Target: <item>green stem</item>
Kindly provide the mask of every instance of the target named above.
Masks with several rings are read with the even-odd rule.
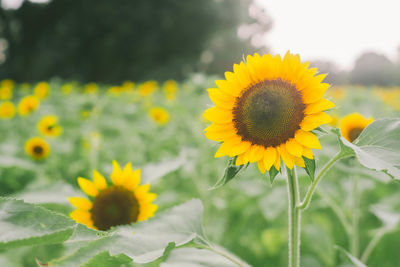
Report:
[[[301,220],[301,210],[296,208],[296,207],[300,200],[299,187],[297,178],[296,173],[294,167],[291,171],[288,167],[287,172],[288,178],[287,182],[288,196],[289,220],[289,267],[300,267],[300,242]]]
[[[358,176],[356,175],[353,179],[353,188],[352,197],[353,201],[352,206],[353,206],[352,211],[352,231],[350,243],[350,251],[352,255],[358,258],[359,254],[359,217],[360,219],[359,212],[359,200],[360,196],[358,188]]]
[[[325,165],[309,187],[305,197],[303,201],[298,205],[297,204],[297,209],[302,210],[306,209],[308,206],[319,182],[322,178],[332,166],[334,163],[343,158],[351,156],[347,154],[343,154],[339,152],[339,153],[330,160]]]
[[[369,257],[374,249],[380,241],[384,235],[388,232],[387,229],[383,228],[379,230],[371,240],[367,246],[361,257],[361,261],[366,264]]]

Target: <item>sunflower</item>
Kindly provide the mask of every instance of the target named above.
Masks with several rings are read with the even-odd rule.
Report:
[[[175,100],[176,93],[177,89],[178,86],[176,81],[172,80],[169,80],[165,82],[163,88],[165,96],[168,101],[172,101]]]
[[[304,161],[302,157],[313,159],[312,149],[321,149],[318,138],[311,131],[323,124],[330,122],[331,118],[322,111],[335,107],[333,103],[322,98],[329,85],[322,82],[326,75],[322,74],[316,76],[317,68],[308,68],[309,62],[301,63],[299,56],[287,53],[283,59],[279,56],[264,55],[261,57],[257,54],[247,56],[247,63],[234,64],[233,72],[225,72],[225,80],[216,80],[217,88],[208,89],[209,95],[216,106],[205,111],[204,117],[213,123],[205,129],[205,136],[211,140],[223,142],[214,157],[228,156],[233,157],[237,156],[236,165],[257,162],[259,168],[262,173],[274,166],[276,170],[280,170],[281,158],[286,166],[291,169],[296,165],[304,167]]]
[[[356,113],[352,113],[342,118],[340,125],[340,130],[343,137],[350,142],[353,142],[369,124],[373,122],[373,118],[366,118],[361,115],[362,114]]]
[[[151,118],[159,125],[165,125],[169,120],[169,114],[164,108],[158,107],[153,107],[155,108],[151,108],[149,112]]]
[[[34,95],[38,97],[40,99],[46,98],[48,96],[50,89],[50,87],[48,83],[46,82],[40,82],[35,86],[34,91]]]
[[[9,101],[5,101],[5,102],[0,103],[0,118],[3,119],[9,119],[13,117],[14,117],[16,110],[15,112],[15,107],[13,103]]]
[[[96,170],[93,171],[93,182],[80,176],[77,180],[80,187],[91,199],[80,197],[70,197],[68,201],[77,209],[70,213],[70,217],[76,221],[94,229],[107,230],[114,226],[128,224],[139,221],[142,221],[152,217],[157,209],[157,205],[152,203],[157,194],[149,192],[150,186],[149,184],[140,185],[140,169],[133,171],[130,163],[126,164],[123,170],[116,161],[113,161],[113,171],[110,176],[113,185],[108,186],[104,177]]]
[[[35,96],[27,96],[22,99],[21,100],[18,105],[18,111],[21,116],[25,116],[30,114],[30,113],[34,111],[39,107],[40,103],[39,99]]]
[[[74,87],[70,84],[64,84],[61,88],[62,93],[65,95],[69,95],[71,92],[73,88]]]
[[[25,149],[26,153],[32,157],[37,160],[41,160],[45,158],[49,155],[50,151],[50,147],[48,143],[43,139],[39,137],[33,137],[27,141],[25,145]]]
[[[40,133],[46,136],[54,137],[60,135],[62,131],[62,127],[59,125],[58,124],[58,117],[53,115],[47,115],[49,116],[45,116],[39,121],[38,126],[37,126]]]
[[[8,100],[12,98],[13,92],[13,87],[5,86],[4,85],[0,87],[0,99],[3,100]]]
[[[84,89],[84,93],[89,94],[93,94],[97,93],[98,89],[98,88],[97,84],[92,82],[93,83],[87,83],[89,84],[85,85]]]
[[[152,94],[157,88],[157,86],[158,86],[156,81],[151,80],[143,83],[138,86],[139,94],[142,96],[148,96]]]

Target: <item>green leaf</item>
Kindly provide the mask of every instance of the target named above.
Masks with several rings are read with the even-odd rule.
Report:
[[[341,136],[340,131],[338,128],[334,128],[334,129],[330,130],[337,136],[340,148],[340,154],[344,156],[347,155],[354,155],[354,151],[343,143],[342,140],[343,137]]]
[[[137,263],[146,263],[151,262],[162,256],[165,250],[171,243],[180,246],[189,242],[199,236],[203,237],[202,222],[202,216],[203,208],[200,200],[194,199],[157,215],[147,221],[125,226],[115,227],[110,234],[95,240],[85,243],[78,249],[68,256],[49,262],[55,266],[79,266],[88,263],[95,257],[101,253],[106,252],[112,257],[116,255],[123,254],[127,256]],[[92,233],[85,232],[84,238],[92,239]],[[81,238],[77,235],[73,237],[77,240]]]
[[[0,197],[0,208],[1,212],[0,221],[0,249],[22,246],[44,244],[48,244],[61,243],[68,239],[72,234],[76,225],[74,221],[65,216],[48,210],[42,207],[32,204],[26,203],[21,200],[18,200]]]
[[[237,166],[235,165],[237,157],[238,156],[235,157],[230,159],[226,168],[225,169],[223,177],[219,180],[217,182],[214,186],[209,189],[212,190],[222,187],[238,175],[238,174],[243,168],[247,168],[248,164],[244,165]]]
[[[315,159],[309,159],[303,156],[304,157],[302,157],[305,163],[305,168],[304,168],[312,181],[314,181],[316,165],[315,163]]]
[[[159,265],[162,267],[188,267],[186,266],[195,267],[234,267],[239,266],[226,258],[212,251],[206,249],[190,248],[180,248],[172,251],[167,260]]]
[[[347,251],[343,248],[339,246],[335,245],[334,247],[343,253],[356,267],[367,267],[367,266],[354,256],[352,255]]]
[[[270,183],[273,184],[273,183],[275,179],[275,178],[279,172],[274,166],[272,166],[269,171]]]
[[[341,137],[340,138],[341,143],[349,149],[353,150],[359,162],[365,167],[375,170],[384,172],[394,179],[400,179],[400,119],[379,119],[368,125],[356,140],[352,143],[348,142],[345,138]]]

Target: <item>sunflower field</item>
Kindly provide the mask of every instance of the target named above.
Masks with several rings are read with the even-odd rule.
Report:
[[[398,267],[400,263],[400,87],[385,88],[351,85],[336,87],[323,83],[324,76],[300,62],[297,56],[287,54],[281,61],[274,57],[249,57],[222,78],[197,74],[183,81],[126,81],[119,84],[81,83],[55,79],[34,84],[18,83],[4,78],[0,84],[0,266],[137,266],[192,267],[271,266],[340,267],[357,266]]]

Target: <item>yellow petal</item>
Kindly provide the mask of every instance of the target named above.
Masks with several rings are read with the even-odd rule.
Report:
[[[311,148],[317,149],[321,149],[321,146],[319,141],[317,137],[312,133],[307,131],[299,130],[295,132],[295,138],[297,142],[306,147]]]
[[[80,210],[85,210],[87,211],[91,209],[93,205],[91,201],[85,198],[81,197],[69,197],[68,199],[71,204],[76,208]]]
[[[280,147],[280,154],[282,159],[284,163],[289,169],[293,169],[294,165],[294,157],[288,153],[285,147],[285,144],[281,144]]]
[[[250,142],[246,141],[242,141],[237,144],[233,146],[229,153],[229,156],[232,157],[236,156],[237,155],[241,154],[245,152],[250,148],[251,144]]]
[[[304,158],[298,157],[294,157],[295,164],[300,167],[305,168],[305,163],[303,159]]]
[[[79,223],[87,224],[86,223],[86,222],[91,221],[91,216],[90,212],[81,210],[73,210],[69,215],[72,219]]]
[[[272,147],[268,147],[264,152],[264,166],[265,166],[267,170],[271,170],[270,169],[276,160],[277,158],[277,153],[276,149]]]
[[[78,184],[82,190],[84,192],[88,195],[94,197],[98,195],[98,190],[94,183],[91,181],[87,179],[80,177],[79,176],[77,180]]]
[[[210,121],[218,123],[227,123],[232,122],[233,116],[232,111],[218,107],[213,107],[206,110],[203,115],[204,118]]]
[[[216,80],[215,82],[219,89],[226,93],[234,97],[235,97],[239,96],[242,89],[241,88],[238,84],[230,81],[224,80]]]
[[[264,174],[266,172],[266,168],[264,164],[264,161],[263,160],[259,160],[257,163],[259,169],[262,174]]]
[[[124,180],[123,185],[126,188],[131,191],[132,191],[138,187],[140,183],[141,169],[136,169],[138,170],[133,171],[131,175],[126,179]]]
[[[262,159],[262,158],[264,154],[264,148],[258,145],[252,145],[249,150],[249,162],[252,163],[256,162]]]
[[[222,157],[228,155],[229,155],[230,151],[231,151],[232,147],[230,143],[224,142],[224,144],[223,142],[217,151],[214,157],[217,158]]]
[[[116,185],[121,185],[123,181],[122,178],[122,171],[118,163],[114,160],[112,162],[113,167],[113,171],[110,176],[111,176],[111,181]]]
[[[245,164],[243,163],[243,159],[244,153],[241,154],[240,153],[236,159],[235,165],[238,166]]]
[[[140,186],[134,191],[136,192],[134,192],[137,199],[143,199],[148,191],[149,191],[150,187],[150,184],[146,184],[141,186]]]
[[[290,138],[292,139],[287,140],[286,145],[286,150],[292,155],[296,157],[301,157],[301,156],[303,152],[303,146],[298,143],[294,138]]]
[[[335,107],[335,104],[330,101],[326,99],[322,99],[314,103],[307,105],[307,106],[304,111],[305,114],[312,114],[321,112],[332,108]]]
[[[304,147],[303,150],[303,156],[309,159],[313,159],[313,153],[311,148]]]
[[[307,88],[302,91],[303,97],[303,101],[306,105],[307,104],[313,103],[318,101],[322,98],[325,93],[325,92],[329,87],[330,85],[326,83],[321,83],[323,84],[311,85],[310,88]]]
[[[205,135],[208,139],[215,141],[224,141],[233,137],[237,136],[235,131],[233,130],[212,131],[211,131],[210,130],[206,132]]]
[[[245,88],[249,87],[253,82],[248,71],[248,69],[244,62],[242,62],[238,65],[239,64],[234,64],[233,68],[234,72],[237,77],[237,79],[242,87]]]
[[[280,165],[281,161],[279,153],[276,158],[275,163],[274,161],[274,166],[276,170],[280,171]]]
[[[209,96],[213,103],[217,106],[227,109],[232,109],[235,103],[236,98],[228,94],[223,92],[222,90],[213,88],[209,88],[211,89],[208,89]]]
[[[107,188],[107,184],[105,179],[97,170],[93,170],[93,179],[94,183],[98,190],[102,190],[106,188]]]
[[[318,127],[323,124],[329,123],[331,121],[331,117],[325,113],[324,112],[320,112],[315,114],[307,115],[300,124],[301,129],[305,131],[310,131]]]
[[[123,184],[126,179],[130,179],[131,176],[133,172],[131,163],[130,162],[126,164],[122,172],[122,179],[121,184]]]

